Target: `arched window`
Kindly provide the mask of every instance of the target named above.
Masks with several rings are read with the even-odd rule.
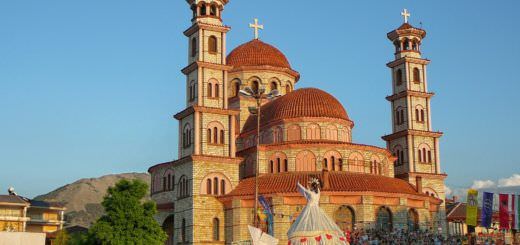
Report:
[[[195,81],[191,81],[189,85],[189,100],[190,102],[194,100],[196,95],[196,86]]]
[[[403,164],[405,160],[404,157],[404,152],[402,146],[398,145],[394,147],[394,156],[398,158],[397,159],[395,163],[396,166],[399,166]]]
[[[285,88],[286,89],[286,93],[288,93],[292,91],[292,88],[290,84],[287,84]]]
[[[430,147],[426,144],[422,143],[418,148],[418,158],[419,162],[426,163],[432,163],[432,155]]]
[[[221,189],[221,193],[219,194],[224,195],[225,195],[226,191],[226,182],[223,178],[221,181],[221,187],[220,185]]]
[[[163,232],[164,230],[168,237],[165,243],[166,244],[174,244],[174,215],[171,215],[167,217],[163,223],[162,226]]]
[[[301,138],[301,130],[299,125],[293,124],[288,127],[287,136],[287,141],[293,141],[300,140]]]
[[[270,84],[270,89],[271,91],[279,89],[278,88],[278,86],[276,81],[272,81]]]
[[[240,87],[240,80],[236,79],[232,82],[233,86],[233,91],[232,96],[237,96],[239,95]]]
[[[425,121],[425,116],[424,109],[419,105],[418,105],[415,110],[415,117],[417,122],[421,122],[421,123]]]
[[[279,143],[283,142],[283,131],[282,127],[276,127],[273,131],[274,136],[273,134],[274,143]]]
[[[211,97],[209,98],[213,97],[213,85],[210,81],[207,85],[207,97]]]
[[[336,151],[328,151],[323,155],[324,161],[324,167],[326,170],[333,171],[339,171],[341,168],[339,160],[342,157],[340,153]]]
[[[220,222],[218,218],[214,218],[213,221],[213,240],[215,241],[219,241],[220,239]]]
[[[336,126],[334,125],[330,125],[326,127],[325,132],[325,139],[330,140],[338,140],[338,130]]]
[[[218,133],[219,131],[217,127],[214,127],[213,130],[213,143],[217,144],[219,142],[218,139]]]
[[[276,152],[269,157],[269,169],[270,173],[280,173],[286,171],[284,168],[286,167],[282,165],[287,161],[287,156],[282,152]]]
[[[214,4],[213,3],[210,7],[210,15],[212,16],[216,16],[217,14],[217,6]]]
[[[213,193],[216,195],[218,195],[219,191],[219,179],[216,177],[214,177],[214,178],[213,182],[214,180]]]
[[[288,172],[288,160],[286,159],[284,159],[284,172]]]
[[[218,48],[217,47],[217,38],[214,36],[210,36],[208,39],[208,52],[212,53],[216,53]]]
[[[212,186],[212,181],[211,179],[207,179],[206,182],[206,190],[207,190],[206,194],[211,195],[212,193],[211,194]]]
[[[207,131],[207,143],[211,143],[212,141],[212,135],[211,128],[208,128]]]
[[[256,93],[258,92],[259,88],[259,82],[256,80],[252,82],[252,90]]]
[[[167,189],[170,190],[171,190],[171,174],[168,174],[167,179],[168,183],[167,184]]]
[[[365,162],[364,158],[362,154],[358,152],[352,152],[348,157],[348,171],[353,172],[365,173]]]
[[[420,83],[421,81],[420,75],[420,71],[417,67],[413,69],[413,81],[416,83]]]
[[[207,11],[206,13],[206,5],[204,4],[202,4],[199,6],[200,10],[200,15],[202,16],[206,15]]]
[[[189,185],[188,180],[186,176],[182,176],[179,180],[179,182],[178,187],[179,185],[178,192],[178,197],[181,198],[188,197],[189,195]]]
[[[307,131],[306,129],[307,135],[306,139],[321,139],[321,137],[320,126],[317,124],[311,124],[307,126]]]
[[[403,49],[405,50],[409,50],[410,48],[410,44],[409,39],[405,38],[403,41]]]
[[[399,41],[397,39],[394,43],[395,48],[396,52],[402,51],[401,50],[401,45]]]
[[[402,125],[405,121],[404,113],[405,109],[399,106],[399,108],[398,106],[395,112],[395,118],[397,125]]]
[[[225,135],[224,130],[220,130],[220,144],[225,144]]]
[[[196,56],[197,52],[197,47],[198,45],[197,40],[196,38],[192,38],[191,41],[191,56],[194,57]]]
[[[190,125],[189,123],[184,126],[183,135],[183,144],[184,148],[190,147],[192,143],[192,130]]]
[[[212,97],[218,97],[220,96],[219,91],[219,85],[220,84],[216,83],[214,85],[214,96]]]
[[[186,236],[186,221],[183,217],[181,224],[181,239],[184,243],[185,242],[187,241]]]
[[[417,41],[416,40],[412,40],[412,50],[417,51],[418,49]]]
[[[227,177],[224,174],[220,173],[211,173],[206,176],[202,181],[200,187],[200,192],[203,196],[204,194],[209,195],[215,195],[213,196],[225,195],[227,192],[227,187],[230,186],[231,188],[231,183]]]
[[[300,151],[296,156],[296,171],[316,171],[316,159],[313,153],[309,151]]]
[[[402,71],[401,69],[397,69],[395,76],[396,81],[395,79],[396,86],[400,86],[402,84],[403,80]]]

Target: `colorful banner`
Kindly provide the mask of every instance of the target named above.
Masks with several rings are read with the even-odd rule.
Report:
[[[264,211],[267,215],[266,219],[268,226],[268,231],[267,233],[272,236],[274,235],[273,224],[273,214],[270,207],[268,202],[265,198],[264,196],[259,196],[259,203],[261,204],[264,209]]]
[[[513,211],[513,229],[517,230],[517,232],[520,228],[520,195],[513,195],[514,203],[515,203]]]
[[[481,216],[481,226],[483,227],[490,228],[492,223],[493,209],[493,201],[494,193],[484,192],[483,194],[483,198]]]
[[[499,194],[499,215],[500,225],[500,229],[510,229],[509,220],[509,199],[510,195],[508,194]]]
[[[478,200],[478,191],[473,189],[469,189],[467,195],[466,216],[466,224],[469,226],[477,226],[477,220]]]

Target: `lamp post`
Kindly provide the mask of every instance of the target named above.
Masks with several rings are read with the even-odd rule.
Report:
[[[240,90],[239,93],[246,97],[253,98],[256,100],[256,107],[249,107],[248,109],[251,114],[257,116],[257,130],[256,145],[257,149],[256,153],[255,176],[255,199],[253,216],[254,220],[254,227],[258,228],[258,224],[256,216],[256,213],[258,209],[259,189],[258,181],[259,171],[259,160],[260,132],[261,107],[261,102],[262,98],[273,99],[280,96],[279,92],[275,89],[270,91],[270,93],[266,94],[265,93],[266,88],[262,86],[255,90],[250,87],[245,87],[244,90]]]

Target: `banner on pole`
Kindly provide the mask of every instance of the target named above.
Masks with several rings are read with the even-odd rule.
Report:
[[[518,195],[513,195],[513,208],[512,212],[513,218],[513,229],[517,230],[518,231],[520,227],[519,223],[520,221],[520,216],[519,218],[520,212],[520,205],[519,200],[520,202],[520,196]]]
[[[481,216],[481,226],[483,227],[490,228],[492,223],[493,209],[493,201],[494,193],[484,192],[483,194],[483,198]]]
[[[500,225],[500,229],[510,229],[509,220],[509,194],[499,194],[499,215]]]
[[[478,201],[477,197],[478,195],[478,191],[473,189],[469,189],[467,195],[466,216],[466,224],[469,226],[477,226],[477,219]]]

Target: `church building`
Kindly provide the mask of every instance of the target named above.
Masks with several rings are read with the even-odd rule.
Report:
[[[187,0],[193,14],[192,25],[184,33],[189,44],[187,65],[182,71],[185,76],[185,109],[173,116],[179,123],[178,160],[157,164],[148,169],[152,179],[151,194],[159,210],[156,218],[169,236],[167,244],[246,244],[249,237],[248,225],[257,224],[267,232],[270,227],[281,244],[287,243],[287,231],[306,203],[296,187],[298,183],[306,184],[314,176],[322,182],[320,207],[345,231],[362,228],[390,229],[428,229],[445,234],[446,230],[444,179],[448,176],[440,168],[439,139],[443,134],[432,129],[430,101],[434,94],[428,91],[427,67],[430,61],[422,58],[421,43],[427,32],[408,23],[409,12],[402,13],[406,20],[401,26],[386,35],[394,47],[394,60],[388,63],[392,75],[388,80],[391,95],[385,98],[391,103],[392,133],[382,137],[386,142],[386,148],[352,142],[354,123],[341,103],[331,94],[316,88],[297,88],[300,75],[281,51],[258,38],[258,30],[264,28],[256,21],[250,25],[255,31],[255,38],[227,53],[226,34],[231,28],[223,24],[223,13],[228,0]],[[271,225],[258,217],[255,207],[262,208],[255,200],[256,194],[265,200],[274,216]]]

